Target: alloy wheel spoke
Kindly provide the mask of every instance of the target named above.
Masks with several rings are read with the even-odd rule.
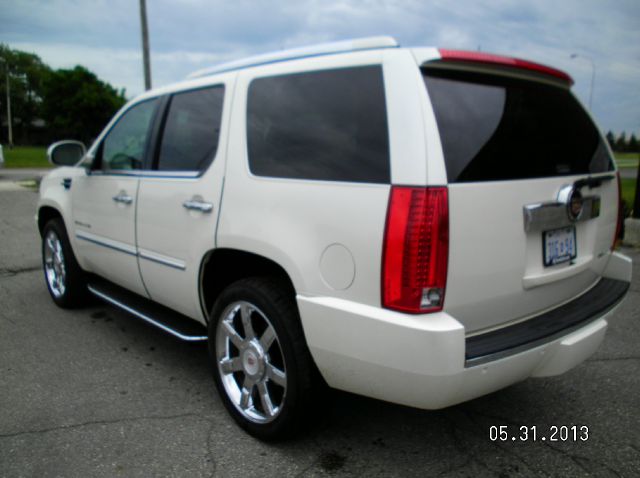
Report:
[[[242,304],[240,307],[241,318],[243,326],[244,332],[244,336],[245,340],[250,340],[255,338],[255,333],[252,325],[251,318],[251,309],[248,304]]]
[[[253,389],[254,385],[252,381],[247,378],[246,377],[241,391],[240,403],[240,407],[244,410],[249,408],[251,396]]]
[[[262,382],[258,383],[257,387],[264,413],[269,417],[273,416],[275,412],[266,384],[263,380]]]
[[[271,364],[268,364],[266,368],[267,376],[273,382],[282,387],[286,387],[286,377],[285,372],[280,370]]]
[[[260,339],[260,343],[265,351],[267,351],[270,347],[274,341],[276,337],[275,332],[272,326],[270,325],[269,325],[264,332],[261,338]]]
[[[243,340],[234,328],[232,324],[228,321],[224,321],[223,328],[225,334],[238,349],[242,348]]]
[[[220,365],[223,373],[228,374],[242,370],[242,363],[240,357],[236,357],[231,359],[224,359],[220,361]]]

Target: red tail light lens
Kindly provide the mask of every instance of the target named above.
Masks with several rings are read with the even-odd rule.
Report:
[[[618,195],[617,200],[617,219],[615,235],[614,235],[612,243],[611,250],[615,248],[617,241],[620,236],[622,228],[623,220],[623,210],[622,199],[621,182],[620,173],[616,171],[616,178]]]
[[[448,195],[446,187],[419,188],[394,186],[391,190],[388,208],[383,250],[382,285],[382,305],[387,308],[409,313],[428,313],[442,310],[446,285],[449,241]]]

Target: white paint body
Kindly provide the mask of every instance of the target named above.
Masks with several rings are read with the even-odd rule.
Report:
[[[381,256],[390,185],[266,178],[252,175],[248,166],[246,138],[247,89],[252,79],[289,73],[365,65],[381,65],[383,69],[389,132],[392,185],[447,185],[447,176],[437,124],[418,65],[439,55],[436,49],[383,48],[276,62],[195,79],[148,92],[122,109],[148,98],[209,85],[226,84],[223,117],[217,156],[205,173],[196,177],[165,177],[139,171],[125,178],[88,175],[83,167],[55,169],[42,181],[40,205],[52,207],[61,212],[80,266],[204,323],[207,319],[200,302],[200,266],[208,252],[220,247],[254,253],[278,264],[287,272],[295,288],[302,324],[312,356],[330,386],[356,393],[421,408],[439,408],[485,394],[529,377],[559,374],[580,363],[595,351],[603,337],[611,311],[580,329],[543,345],[477,367],[465,367],[465,336],[516,322],[559,305],[579,296],[603,276],[630,281],[631,261],[609,251],[616,224],[614,181],[602,189],[602,211],[597,219],[577,224],[579,261],[550,269],[542,268],[540,234],[525,234],[522,221],[522,205],[553,200],[561,186],[576,180],[572,177],[449,185],[450,220],[449,270],[444,311],[435,314],[407,315],[381,308]],[[213,213],[205,214],[185,210],[181,204],[197,195],[213,204]],[[114,203],[110,198],[124,190],[135,198],[129,206]],[[112,250],[81,238],[83,234],[103,242],[114,241]],[[71,192],[61,187],[61,178],[73,178]],[[88,152],[92,157],[105,132]]]

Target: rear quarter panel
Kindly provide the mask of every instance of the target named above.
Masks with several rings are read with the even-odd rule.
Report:
[[[300,60],[248,69],[239,74],[235,93],[225,182],[217,235],[217,246],[245,250],[272,259],[283,267],[291,278],[298,294],[314,296],[331,296],[380,307],[381,254],[390,185],[255,177],[249,170],[246,143],[247,92],[251,81],[256,77],[363,65],[382,64],[389,124],[392,181],[422,183],[426,182],[425,143],[420,102],[408,99],[409,89],[415,92],[419,74],[410,53],[398,50],[393,52],[375,51]],[[412,76],[405,77],[400,70],[412,66]]]

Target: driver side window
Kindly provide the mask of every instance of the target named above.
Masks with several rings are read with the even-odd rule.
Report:
[[[157,98],[139,104],[128,110],[118,121],[107,135],[101,146],[101,161],[103,170],[137,170],[143,167],[145,149],[149,130],[158,101]]]

